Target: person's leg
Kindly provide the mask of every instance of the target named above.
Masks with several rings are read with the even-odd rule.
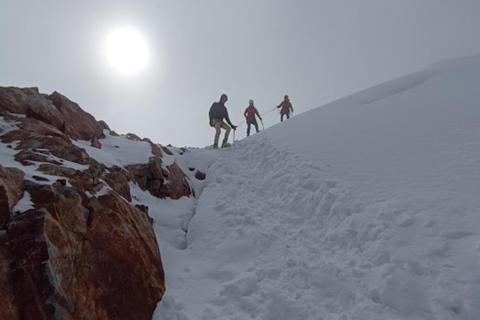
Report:
[[[283,122],[283,119],[285,114],[282,112],[281,113],[281,122]]]
[[[254,124],[257,134],[259,131],[259,129],[257,120],[255,118],[254,123]]]
[[[247,136],[248,136],[250,135],[251,123],[249,120],[246,121],[247,125]]]
[[[289,112],[287,113],[286,114],[288,120],[290,117],[290,112]]]
[[[229,125],[222,121],[221,124],[221,129],[222,127],[225,131],[225,137],[224,137],[222,145],[228,142],[228,138],[231,130],[231,127]]]
[[[214,127],[216,131],[214,139],[214,147],[218,147],[218,143],[221,131],[220,129],[221,127],[222,122],[220,121],[218,121],[214,123]]]

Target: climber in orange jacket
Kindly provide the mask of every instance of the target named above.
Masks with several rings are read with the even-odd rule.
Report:
[[[257,133],[259,132],[258,122],[257,124],[256,115],[262,122],[262,119],[257,109],[255,108],[253,100],[249,100],[249,105],[246,109],[244,113],[244,115],[246,119],[247,127],[247,136],[251,135],[250,134],[250,129],[252,124],[254,125]]]

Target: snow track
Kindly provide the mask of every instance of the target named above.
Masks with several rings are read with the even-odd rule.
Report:
[[[324,168],[300,162],[296,156],[272,147],[265,138],[258,136],[253,139],[239,143],[233,149],[221,151],[221,155],[208,171],[205,189],[198,200],[196,213],[189,224],[187,248],[183,254],[189,257],[184,261],[188,266],[183,274],[175,271],[175,276],[190,289],[177,286],[181,283],[174,281],[167,288],[167,293],[154,318],[158,320],[169,319],[341,319],[385,319],[384,307],[361,293],[358,287],[358,277],[366,273],[352,268],[345,262],[351,254],[339,259],[337,250],[356,251],[361,249],[356,235],[342,227],[346,220],[359,211],[354,197],[346,187],[339,187],[338,182],[325,179]]]

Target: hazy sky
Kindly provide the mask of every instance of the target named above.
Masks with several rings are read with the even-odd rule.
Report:
[[[406,74],[443,59],[480,53],[480,0],[470,0],[214,0],[125,1],[117,0],[91,1],[15,0],[0,0],[0,86],[35,86],[45,93],[57,91],[65,95],[98,119],[104,120],[119,133],[132,132],[160,143],[181,146],[203,146],[213,143],[214,130],[208,126],[208,112],[211,105],[224,91],[229,97],[227,105],[233,124],[243,122],[243,112],[252,98],[261,113],[272,109],[281,102],[285,94],[289,94],[297,114],[381,82]],[[105,53],[105,39],[111,30],[123,26],[135,27],[145,35],[151,56],[147,69],[132,76],[121,75],[109,65]],[[272,112],[263,118],[267,127],[279,122],[278,113]],[[238,129],[237,138],[245,137],[245,125]]]

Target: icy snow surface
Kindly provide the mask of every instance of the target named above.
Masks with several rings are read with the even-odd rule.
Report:
[[[469,320],[480,319],[480,84],[480,57],[475,57],[442,63],[415,74],[367,90],[298,116],[235,144],[230,150],[193,150],[177,157],[185,159],[182,168],[203,166],[208,178],[196,185],[198,200],[184,198],[179,201],[157,200],[138,190],[133,193],[138,200],[150,206],[166,273],[166,293],[152,318],[156,320],[245,319],[285,320],[298,319],[380,320],[393,319]]]
[[[102,145],[101,149],[94,148],[89,141],[77,140],[79,141],[72,140],[72,143],[78,147],[85,149],[89,156],[99,162],[104,164],[108,167],[117,166],[121,168],[128,165],[147,163],[149,162],[149,157],[154,156],[151,152],[151,147],[149,143],[144,141],[135,141],[128,139],[124,136],[112,136],[108,130],[104,130],[105,138],[99,140]]]

